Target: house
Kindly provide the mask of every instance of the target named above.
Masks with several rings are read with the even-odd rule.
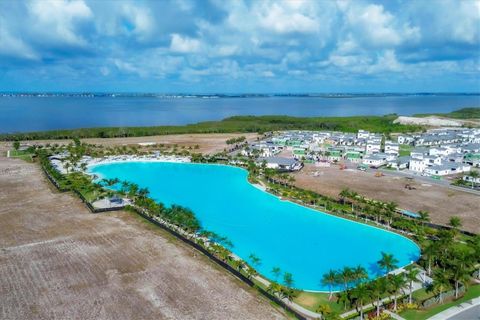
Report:
[[[257,163],[257,164],[261,165],[265,162],[267,168],[274,169],[281,171],[296,171],[300,170],[303,166],[303,163],[294,159],[290,158],[278,157],[264,157],[262,158],[258,158]]]
[[[461,173],[470,171],[470,166],[465,164],[457,163],[453,162],[450,162],[439,165],[435,165],[428,167],[425,169],[425,173],[429,175],[443,176],[453,174]]]
[[[424,158],[417,158],[411,157],[409,164],[409,169],[416,172],[423,172],[427,166],[423,159]]]
[[[362,161],[361,154],[360,152],[351,150],[349,151],[347,151],[345,155],[345,159],[351,162],[355,163],[359,163]]]
[[[391,141],[386,141],[385,144],[385,153],[389,154],[393,154],[398,155],[399,153],[399,144]]]
[[[413,143],[415,139],[414,138],[414,137],[407,135],[399,135],[397,141],[400,144],[409,145]]]
[[[396,158],[397,159],[387,161],[387,164],[392,168],[399,169],[399,170],[403,169],[407,169],[409,165],[411,158],[410,156],[403,156]]]
[[[359,139],[365,139],[369,138],[370,134],[370,132],[365,130],[358,130],[357,137]]]
[[[381,139],[374,138],[372,139],[367,140],[365,152],[368,154],[377,153],[381,151]]]
[[[387,162],[386,158],[386,154],[380,153],[374,153],[376,154],[371,154],[367,155],[363,158],[362,163],[369,166],[370,167],[378,168],[379,167],[386,164]]]

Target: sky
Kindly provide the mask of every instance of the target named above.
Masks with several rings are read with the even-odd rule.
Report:
[[[74,0],[0,0],[0,91],[129,92],[190,93],[278,93],[331,92],[480,92],[480,0],[394,0],[382,1],[360,0],[297,1],[241,0],[112,1]]]

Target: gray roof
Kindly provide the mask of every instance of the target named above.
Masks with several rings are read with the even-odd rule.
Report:
[[[299,162],[298,161],[292,158],[276,157],[268,157],[262,158],[264,157],[257,159],[261,162],[265,161],[264,160],[268,163],[275,163],[282,166],[290,166],[295,164]]]

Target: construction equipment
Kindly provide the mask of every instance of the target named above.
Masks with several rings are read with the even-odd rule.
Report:
[[[417,189],[410,184],[406,184],[405,187],[405,189],[411,190],[415,190]]]
[[[381,172],[376,172],[375,175],[375,177],[382,177],[385,175]]]

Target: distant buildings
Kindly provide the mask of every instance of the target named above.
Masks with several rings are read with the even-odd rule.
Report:
[[[400,170],[407,169],[417,174],[440,176],[468,172],[471,166],[480,166],[480,129],[454,128],[445,128],[443,129],[433,129],[421,134],[403,134],[398,136],[396,141],[392,140],[386,140],[383,135],[360,129],[356,134],[330,131],[285,131],[277,133],[265,140],[252,143],[242,151],[242,155],[258,157],[264,160],[268,159],[268,166],[288,170],[298,170],[298,163],[305,162],[334,162],[343,160],[376,168],[386,166]],[[277,158],[278,153],[286,150],[290,152],[292,158]],[[291,159],[290,163],[284,159]]]

